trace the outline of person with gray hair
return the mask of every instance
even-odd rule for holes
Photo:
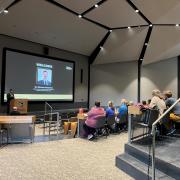
[[[160,91],[161,90],[156,89],[152,91],[152,96],[153,96],[151,100],[151,102],[149,106],[150,108],[154,108],[157,107],[159,111],[160,115],[163,114],[164,110],[166,109],[166,105],[164,99],[163,101],[163,97]]]

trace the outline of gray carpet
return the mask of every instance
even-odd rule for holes
[[[122,153],[124,150],[124,145],[127,141],[127,134],[121,134],[119,135],[112,135],[107,138],[101,138],[94,142],[93,142],[78,138],[72,139],[68,139],[57,141],[29,144],[22,144],[10,145],[0,150],[0,179],[3,180],[70,180],[126,180],[133,179],[115,167],[115,156]]]

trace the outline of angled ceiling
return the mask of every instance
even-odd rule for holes
[[[97,57],[95,62],[93,63],[98,64],[102,64],[111,62],[112,63],[121,61],[123,62],[135,60],[137,61],[139,58],[142,48],[144,44],[144,40],[146,36],[148,28],[146,27],[137,27],[137,28],[117,30],[114,30],[110,35]]]
[[[144,59],[144,64],[147,64],[166,59],[177,56],[180,54],[180,28],[178,27],[154,27],[152,31],[151,37],[149,41],[149,46],[146,48],[148,49],[145,54]]]
[[[86,17],[87,17],[94,20],[106,25],[107,26],[113,28],[117,27],[130,26],[145,24],[147,24],[147,23],[139,14],[134,12],[131,6],[124,0],[109,0],[104,3],[99,7],[92,11],[87,14]]]
[[[132,0],[133,3],[138,7],[140,11],[142,11],[147,18],[154,24],[173,24],[180,23],[180,1],[178,0]]]
[[[54,0],[57,2],[63,5],[76,12],[79,14],[83,13],[85,11],[99,2],[101,1],[99,0]]]
[[[143,60],[144,64],[150,63],[176,56],[180,54],[179,37],[180,27],[176,27],[175,24],[180,24],[180,0],[28,0],[0,0],[0,12],[4,9],[10,6],[8,15],[0,14],[0,34],[3,34],[23,39],[66,50],[82,54],[93,57],[94,64],[98,64],[118,62]],[[154,25],[150,30],[149,26],[151,23]],[[139,9],[141,12],[135,12],[135,9]],[[149,43],[149,45],[145,47],[145,43]],[[126,28],[129,26],[133,27],[130,29]],[[95,7],[95,3],[100,6]],[[108,33],[112,28],[112,33]],[[77,17],[81,14],[82,18]],[[103,49],[99,50],[102,45]]]
[[[27,40],[44,44],[78,53],[86,55],[90,54],[105,34],[106,30],[92,23],[85,20],[81,19],[74,15],[43,0],[33,0],[27,1],[28,0],[23,0],[11,8],[9,14],[0,16],[0,22],[1,26],[0,31],[1,34],[5,34],[13,36]]]

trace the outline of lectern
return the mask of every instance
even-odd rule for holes
[[[28,110],[28,99],[13,99],[12,101],[11,99],[10,106],[10,112],[13,111],[13,107],[17,107],[18,111],[22,114],[26,114]]]

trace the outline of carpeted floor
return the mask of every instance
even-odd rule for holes
[[[123,152],[124,150],[124,145],[127,141],[127,133],[123,133],[119,135],[112,135],[107,138],[100,138],[95,142],[87,141],[87,140],[78,138],[47,142],[30,144],[22,144],[10,145],[4,148],[0,149],[0,180],[126,180],[133,179],[115,167],[115,156]]]

